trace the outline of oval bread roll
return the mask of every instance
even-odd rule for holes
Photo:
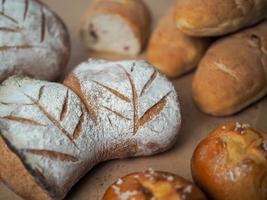
[[[189,35],[194,36],[218,36],[237,31],[243,28],[254,24],[264,19],[267,15],[267,0],[201,0],[178,0],[176,7],[176,24],[179,29],[183,32]]]
[[[148,38],[150,30],[150,14],[148,9],[142,0],[95,0],[90,6],[88,10],[82,19],[81,32],[82,39],[85,45],[90,49],[95,51],[116,53],[118,54],[134,56],[140,53],[142,49]]]
[[[70,47],[68,31],[59,17],[46,6],[39,1],[31,0],[2,0],[0,6],[0,68],[0,81],[2,81],[9,76],[15,74],[22,74],[41,79],[50,80],[54,80],[59,77],[62,71],[66,66],[68,62],[70,54]]]
[[[203,112],[217,116],[231,115],[241,110],[260,99],[267,94],[267,21],[266,21],[256,26],[230,36],[219,40],[211,46],[201,61],[193,81],[193,97],[196,103]]]
[[[174,9],[171,9],[160,21],[150,40],[148,48],[147,57],[150,63],[151,63],[161,71],[169,77],[176,77],[181,75],[195,68],[202,57],[205,51],[209,44],[209,40],[202,38],[195,38],[188,36],[184,34],[176,28],[175,24],[175,20]]]
[[[192,159],[192,174],[195,181],[211,199],[216,200],[267,200],[267,134],[250,127],[248,124],[230,123],[215,130],[197,146]]]
[[[159,200],[206,200],[205,195],[194,185],[189,181],[188,181],[183,178],[171,173],[165,172],[160,172],[150,169],[144,172],[131,174],[119,179],[113,184],[108,188],[102,200],[154,200],[152,199]]]

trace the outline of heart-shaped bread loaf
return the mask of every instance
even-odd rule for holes
[[[65,68],[68,62],[70,54],[70,45],[68,32],[64,24],[58,16],[45,5],[39,1],[33,0],[2,0],[0,4],[0,81],[14,74],[22,74],[41,79],[48,80],[55,80],[61,73],[63,68]]]
[[[108,62],[95,60],[81,64],[65,81],[65,85],[15,76],[3,82],[0,88],[0,176],[3,181],[18,194],[28,200],[43,200],[62,199],[76,182],[89,170],[98,163],[107,160],[126,157],[150,155],[161,152],[171,147],[175,143],[181,122],[180,110],[175,89],[168,80],[146,62],[139,61]]]

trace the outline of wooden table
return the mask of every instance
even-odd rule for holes
[[[191,83],[193,72],[177,80],[173,80],[179,95],[181,101],[183,118],[183,126],[176,144],[173,149],[165,153],[151,157],[130,159],[110,161],[97,165],[72,189],[65,200],[100,200],[107,187],[118,178],[132,172],[145,170],[150,167],[156,170],[160,170],[172,172],[181,175],[186,178],[191,179],[190,166],[190,161],[193,150],[200,140],[204,137],[214,128],[226,122],[233,121],[237,121],[251,124],[258,128],[267,131],[267,98],[255,104],[237,115],[226,118],[214,118],[201,113],[192,102],[191,93]],[[47,4],[61,16],[65,22],[71,34],[72,46],[72,54],[68,69],[69,70],[81,62],[92,56],[85,49],[79,39],[79,25],[80,19],[91,0],[43,0]],[[154,18],[153,24],[155,25],[158,19],[169,7],[175,3],[175,0],[146,0],[153,14]],[[0,200],[22,200],[8,189],[4,185],[0,183]],[[145,53],[140,57],[145,59]]]

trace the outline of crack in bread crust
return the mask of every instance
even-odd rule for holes
[[[239,81],[239,79],[237,75],[236,76],[236,72],[231,69],[230,69],[225,65],[222,63],[216,62],[215,64],[216,68],[229,75],[237,81]]]

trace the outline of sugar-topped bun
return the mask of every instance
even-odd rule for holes
[[[194,179],[199,186],[214,200],[267,200],[267,135],[250,127],[249,124],[231,123],[217,129],[199,144],[194,153],[192,160],[192,171]]]
[[[124,177],[118,180],[108,188],[102,200],[204,200],[206,199],[203,193],[195,186],[190,182],[179,176],[166,172],[158,172],[150,169],[145,172],[131,174]]]

